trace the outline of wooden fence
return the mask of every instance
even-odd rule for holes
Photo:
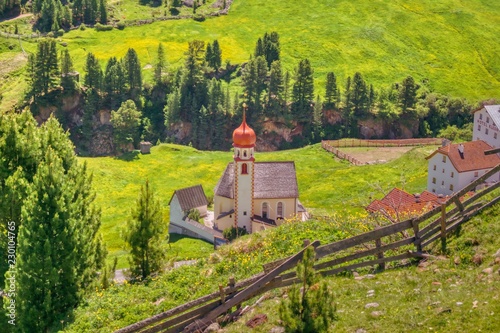
[[[346,160],[355,165],[364,165],[368,163],[362,162],[349,154],[340,150],[339,148],[344,147],[401,147],[408,146],[431,145],[439,145],[442,143],[442,139],[436,138],[423,138],[419,139],[411,139],[389,140],[363,140],[359,139],[329,140],[322,140],[322,148],[332,153],[341,159]]]
[[[446,237],[462,224],[481,211],[500,202],[500,195],[488,202],[484,202],[484,196],[498,190],[500,183],[495,184],[475,194],[464,201],[459,201],[463,196],[500,170],[500,164],[450,198],[447,202],[424,214],[398,223],[392,224],[346,239],[320,246],[318,240],[310,244],[305,244],[305,248],[293,256],[263,265],[263,272],[237,283],[232,278],[226,287],[220,285],[218,291],[123,328],[114,333],[138,332],[143,333],[166,332],[200,332],[223,314],[236,315],[241,311],[241,303],[272,289],[288,286],[298,282],[294,268],[301,259],[306,248],[311,246],[315,248],[317,262],[314,267],[321,276],[329,276],[363,267],[376,266],[382,270],[388,262],[398,262],[412,258],[424,258],[429,257],[422,250],[435,241],[440,239],[442,248],[446,249]],[[237,309],[231,313],[232,308]]]

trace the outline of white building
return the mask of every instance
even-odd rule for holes
[[[450,144],[440,148],[426,158],[428,161],[428,176],[427,191],[438,194],[449,195],[460,190],[475,180],[500,163],[500,158],[496,155],[485,155],[484,151],[492,149],[489,144],[481,140],[477,141],[465,142],[462,144]],[[494,182],[499,181],[499,173],[486,180],[489,182]]]
[[[285,218],[297,216],[301,219],[306,219],[306,211],[299,201],[298,187],[294,162],[255,162],[254,153],[256,138],[255,132],[247,125],[244,117],[241,125],[233,133],[233,140],[234,152],[233,161],[228,164],[214,191],[214,227],[222,231],[231,227],[245,228],[249,233],[262,230],[280,225]]]
[[[492,148],[496,148],[500,147],[500,105],[486,105],[481,108],[475,111],[474,112],[474,117],[473,140],[482,140],[488,143]]]

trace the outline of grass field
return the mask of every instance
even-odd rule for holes
[[[94,187],[97,193],[96,204],[102,208],[102,230],[110,255],[109,261],[115,256],[119,256],[119,268],[127,266],[124,245],[120,233],[130,215],[130,209],[134,206],[140,187],[148,178],[159,197],[164,208],[164,218],[168,222],[169,214],[168,203],[174,190],[201,183],[207,195],[213,195],[214,188],[225,167],[232,159],[232,153],[199,151],[189,147],[169,144],[163,144],[152,148],[152,155],[142,155],[137,152],[127,154],[120,158],[79,158],[87,163],[89,170],[94,174]],[[363,207],[370,202],[370,197],[382,197],[379,186],[387,192],[394,186],[404,186],[411,193],[423,191],[426,185],[427,169],[425,157],[433,151],[435,146],[415,148],[398,159],[386,164],[355,167],[346,162],[337,160],[317,144],[300,149],[256,154],[256,161],[293,160],[296,166],[301,202],[313,213],[317,215],[364,213]],[[181,252],[178,259],[187,259]]]
[[[143,66],[154,63],[158,42],[164,43],[169,64],[174,68],[180,66],[189,41],[199,39],[208,42],[218,38],[223,52],[223,59],[236,63],[247,61],[253,52],[256,40],[266,32],[274,30],[280,34],[284,67],[292,71],[301,58],[309,58],[315,71],[317,91],[321,93],[325,76],[328,71],[335,71],[342,85],[346,77],[360,71],[367,81],[376,87],[389,85],[411,74],[419,81],[424,80],[436,91],[459,97],[465,97],[473,101],[500,97],[500,42],[500,25],[496,24],[496,19],[500,14],[500,1],[425,0],[397,1],[377,0],[372,1],[294,0],[284,2],[257,0],[235,0],[228,15],[197,22],[190,19],[159,22],[138,27],[128,27],[122,31],[97,32],[93,29],[75,30],[58,39],[67,43],[77,69],[82,73],[86,52],[93,52],[103,62],[112,56],[123,57],[129,47],[137,49]],[[152,7],[139,5],[135,0],[124,0],[109,3],[131,13],[131,18],[151,14]],[[151,77],[150,69],[144,71],[145,78]],[[27,45],[27,50],[34,50],[33,46]]]

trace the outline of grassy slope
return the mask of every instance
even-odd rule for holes
[[[143,66],[154,63],[158,42],[165,43],[168,61],[173,68],[181,65],[187,42],[197,38],[208,42],[218,38],[223,51],[223,58],[235,63],[245,62],[253,51],[256,40],[267,31],[277,30],[281,37],[283,61],[286,68],[292,71],[300,59],[309,58],[315,70],[318,88],[321,92],[326,71],[335,71],[342,83],[347,76],[359,71],[375,86],[392,84],[410,73],[419,80],[428,79],[430,84],[436,91],[475,100],[499,97],[500,79],[500,44],[496,42],[500,33],[500,28],[495,19],[500,13],[500,1],[426,0],[398,1],[352,1],[314,0],[305,2],[297,0],[283,2],[258,0],[236,0],[233,4],[229,15],[210,19],[200,23],[192,20],[180,20],[156,23],[139,27],[128,27],[123,31],[97,32],[93,29],[77,30],[64,35],[60,40],[67,42],[77,69],[82,72],[86,52],[92,52],[104,62],[111,56],[123,57],[130,46],[138,51]],[[152,9],[147,6],[141,11],[148,16]],[[150,68],[143,73],[149,79],[152,74]],[[131,1],[126,1],[126,8],[130,7]]]
[[[338,311],[338,320],[335,324],[335,332],[354,332],[361,327],[368,332],[496,332],[500,331],[500,323],[496,318],[500,310],[500,276],[496,273],[489,275],[481,272],[490,265],[496,272],[500,265],[493,265],[493,255],[500,246],[498,237],[500,226],[495,218],[500,214],[500,209],[498,205],[465,224],[459,237],[452,237],[448,244],[448,257],[438,260],[430,260],[425,267],[418,268],[414,267],[391,269],[377,275],[372,279],[355,280],[350,276],[341,276],[327,279],[334,292]],[[75,311],[76,321],[67,327],[66,332],[111,332],[119,328],[216,290],[218,285],[227,283],[228,277],[232,275],[238,280],[261,271],[261,264],[295,253],[300,248],[303,239],[319,239],[323,244],[341,239],[365,230],[364,222],[355,217],[330,221],[295,223],[242,238],[233,244],[222,248],[206,260],[202,260],[195,266],[186,266],[165,273],[146,284],[115,286],[106,291],[97,290],[88,296],[87,303]],[[279,325],[277,307],[281,298],[271,298],[280,295],[283,291],[270,292],[271,299],[233,325],[226,328],[228,332],[269,332],[272,327]],[[257,313],[266,313],[269,318],[269,322],[252,330],[245,326],[245,322]],[[471,262],[475,255],[483,256],[483,263],[478,266]],[[365,304],[376,301],[380,306],[374,309],[365,309]],[[374,310],[381,311],[382,315],[376,318],[371,315]],[[375,296],[367,297],[368,290],[374,290]],[[433,249],[433,254],[439,254],[439,250]],[[359,271],[363,276],[368,271]],[[477,308],[472,306],[477,300]]]
[[[119,268],[126,266],[124,244],[120,236],[120,232],[130,214],[130,209],[134,204],[141,186],[148,178],[165,208],[165,219],[168,220],[168,203],[174,190],[197,184],[202,184],[207,195],[212,195],[215,186],[225,167],[232,159],[231,152],[212,152],[198,151],[189,147],[167,144],[152,148],[151,155],[130,154],[121,159],[108,157],[102,158],[80,158],[88,163],[89,170],[94,173],[94,186],[97,192],[97,204],[102,208],[103,232],[110,254],[120,256]],[[335,213],[363,213],[361,206],[369,203],[369,196],[379,197],[383,194],[377,191],[377,184],[382,184],[385,191],[394,186],[401,186],[403,180],[408,191],[413,192],[423,191],[426,185],[426,165],[424,157],[432,152],[434,147],[417,148],[395,161],[382,165],[355,167],[348,163],[336,160],[319,146],[315,145],[295,150],[256,154],[257,161],[280,160],[294,160],[296,165],[301,202],[316,214],[321,215]]]

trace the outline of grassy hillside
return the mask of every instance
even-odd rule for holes
[[[207,195],[213,195],[214,188],[225,167],[232,159],[232,153],[199,151],[189,147],[169,144],[163,144],[152,148],[152,155],[142,155],[135,152],[120,158],[83,158],[79,160],[87,162],[89,170],[94,173],[94,186],[97,192],[96,202],[102,209],[102,231],[111,256],[120,256],[119,268],[126,266],[124,245],[119,231],[123,228],[138,195],[140,187],[148,179],[161,199],[165,217],[168,221],[168,203],[175,189],[201,184]],[[369,197],[380,197],[384,194],[377,189],[380,187],[387,191],[395,186],[404,186],[410,193],[423,191],[426,186],[427,169],[425,157],[433,151],[435,147],[415,148],[400,158],[386,164],[355,167],[347,162],[336,160],[318,144],[295,150],[256,154],[256,161],[293,160],[296,166],[301,202],[316,215],[327,215],[334,214],[344,215],[348,213],[364,214],[363,206],[370,202]]]
[[[128,27],[122,31],[97,32],[93,29],[75,30],[58,39],[67,43],[78,71],[82,71],[86,52],[92,52],[103,61],[112,56],[123,57],[130,46],[138,51],[143,66],[154,63],[158,42],[164,43],[168,60],[172,67],[179,66],[187,49],[187,42],[197,38],[208,42],[218,38],[223,51],[223,58],[234,63],[246,62],[252,53],[257,39],[267,31],[275,30],[281,35],[282,57],[286,68],[291,71],[302,58],[309,58],[314,69],[318,91],[322,91],[326,72],[334,70],[343,84],[347,76],[359,71],[376,87],[394,83],[411,74],[419,81],[427,80],[430,86],[437,91],[455,96],[466,97],[474,101],[500,96],[500,60],[497,56],[500,52],[500,25],[496,24],[496,19],[500,14],[500,1],[426,0],[395,0],[354,1],[314,0],[309,1],[291,0],[286,2],[258,0],[235,0],[228,15],[197,22],[191,19],[167,21],[136,27]],[[124,17],[136,18],[141,13],[148,15],[157,10],[148,6],[142,6],[136,1],[109,2]],[[144,71],[147,78],[152,76],[152,68]]]
[[[500,276],[497,272],[500,264],[494,262],[493,254],[500,248],[500,242],[497,236],[500,232],[500,225],[495,217],[500,213],[498,205],[474,218],[462,227],[460,234],[449,239],[447,254],[415,266],[393,268],[369,278],[358,280],[349,274],[326,279],[334,292],[338,318],[334,332],[354,332],[361,328],[368,332],[499,332],[500,323],[496,318],[500,310]],[[68,325],[63,323],[66,332],[110,332],[216,290],[219,284],[225,284],[231,274],[237,281],[261,271],[261,264],[298,252],[303,239],[318,239],[324,244],[358,234],[366,227],[359,218],[343,218],[327,221],[287,224],[282,227],[244,237],[232,244],[224,247],[194,266],[186,266],[167,272],[145,284],[114,286],[105,291],[98,290],[90,295],[86,303],[75,312],[75,322]],[[225,328],[225,332],[268,332],[279,323],[277,308],[284,290],[267,293],[270,298],[236,323]],[[269,318],[268,322],[252,330],[245,326],[245,322],[258,313],[265,313]],[[364,306],[373,302],[379,303],[379,307],[368,309]],[[438,242],[436,249],[431,249],[431,254],[440,255]],[[372,271],[367,269],[358,272],[363,276]],[[493,273],[482,272],[487,268],[491,269]]]

